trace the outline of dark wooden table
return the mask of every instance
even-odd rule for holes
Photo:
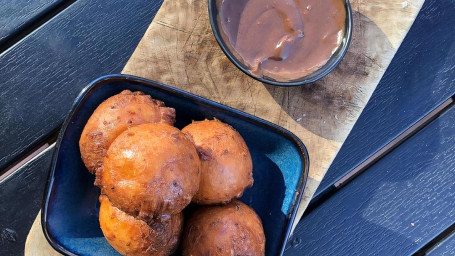
[[[287,245],[286,255],[409,255],[414,254],[455,255],[455,105],[455,0],[435,1],[427,0],[365,109],[321,184],[310,206]],[[0,251],[0,255],[22,255],[27,234],[40,207],[56,134],[76,95],[92,80],[102,75],[120,72],[160,6],[161,2],[140,0],[125,2],[116,1],[60,0],[28,0],[12,1],[0,0]]]

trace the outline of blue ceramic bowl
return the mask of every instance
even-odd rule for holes
[[[241,200],[254,208],[262,220],[266,237],[266,255],[282,255],[308,176],[309,161],[307,152],[303,144],[295,135],[284,129],[261,119],[177,89],[155,82],[136,77],[120,75],[111,75],[97,79],[84,89],[77,98],[60,132],[53,158],[43,204],[42,225],[47,240],[59,252],[69,255],[119,255],[106,241],[99,226],[98,218],[100,190],[94,186],[94,176],[89,173],[81,160],[78,143],[83,127],[97,106],[106,99],[126,89],[134,91],[140,90],[157,99],[164,101],[167,106],[175,108],[177,114],[176,127],[181,128],[195,120],[216,118],[233,126],[244,138],[251,152],[253,163],[254,186],[246,190]]]

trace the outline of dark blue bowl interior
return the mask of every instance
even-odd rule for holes
[[[308,157],[302,142],[289,132],[277,126],[241,112],[173,88],[147,80],[128,76],[114,75],[100,78],[85,89],[77,99],[70,114],[66,120],[58,139],[43,206],[43,229],[51,245],[59,251],[66,254],[89,255],[119,255],[107,242],[100,229],[98,219],[99,204],[98,199],[101,190],[94,186],[94,176],[89,173],[81,160],[78,143],[83,127],[96,107],[104,100],[126,89],[134,91],[140,90],[176,109],[177,116],[176,127],[182,128],[194,120],[199,120],[216,118],[233,126],[244,138],[251,152],[253,163],[254,186],[246,190],[241,200],[254,208],[263,221],[266,238],[266,255],[278,255],[282,253],[287,238],[303,191],[308,171]]]

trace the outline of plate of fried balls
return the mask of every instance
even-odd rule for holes
[[[95,80],[78,96],[61,130],[54,154],[43,205],[42,226],[47,239],[56,250],[67,255],[148,255],[152,256],[179,255],[189,256],[206,255],[282,255],[308,175],[308,155],[302,142],[290,132],[253,116],[171,87],[141,78],[121,75],[111,75]]]

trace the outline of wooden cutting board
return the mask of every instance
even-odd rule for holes
[[[424,0],[351,0],[354,26],[351,45],[344,59],[336,69],[323,79],[313,84],[299,87],[283,88],[263,84],[249,77],[237,69],[224,55],[213,36],[209,21],[207,0],[164,0],[164,3],[125,67],[122,73],[138,76],[165,83],[257,116],[286,128],[298,136],[307,147],[310,159],[310,174],[298,214],[299,220],[330,165],[372,94],[423,4]],[[25,251],[25,255],[48,255],[57,254],[48,244],[43,235],[40,224],[40,215],[38,215],[28,236]]]

